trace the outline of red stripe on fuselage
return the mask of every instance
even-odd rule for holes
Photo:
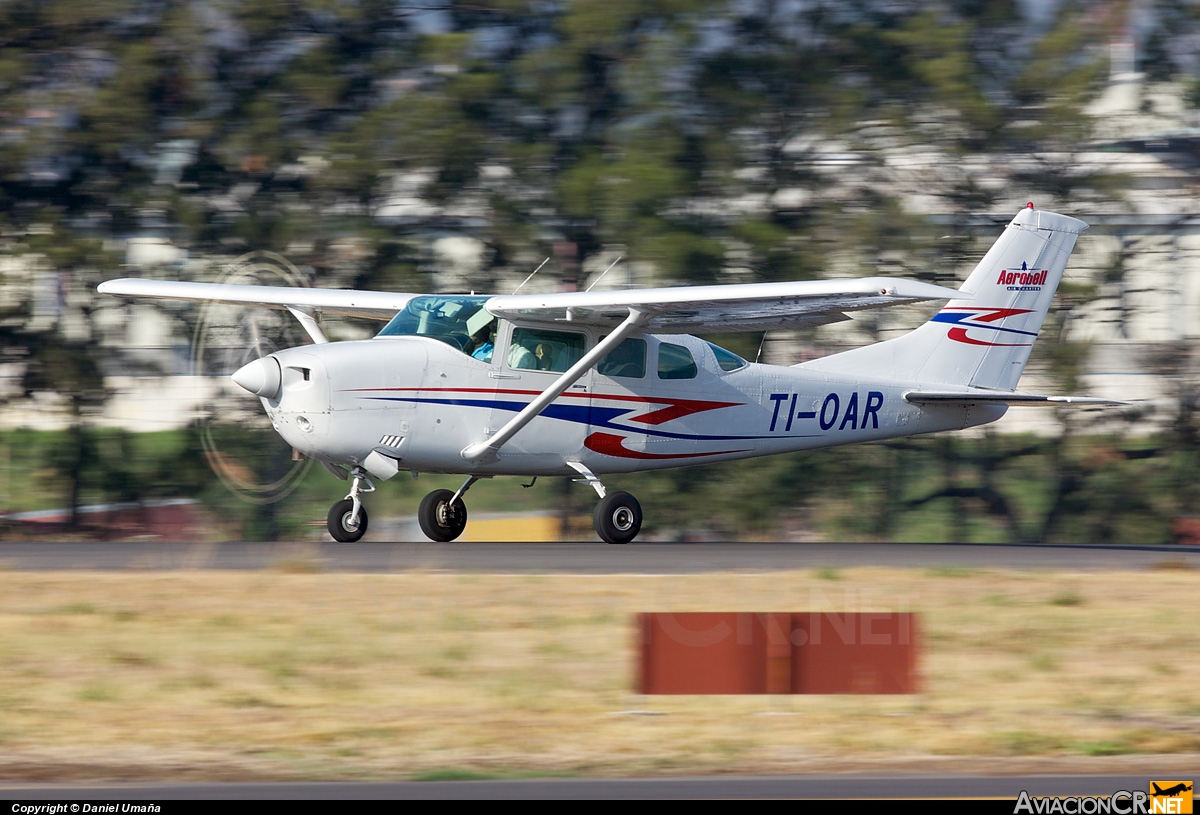
[[[613,434],[601,432],[595,432],[588,436],[583,443],[586,448],[595,452],[614,457],[643,460],[659,460],[695,458],[747,452],[747,450],[740,450],[671,454],[656,454],[626,449],[623,443],[627,438]]]
[[[668,399],[646,401],[670,402],[670,406],[640,416],[628,417],[628,421],[634,421],[650,425],[660,424],[685,416],[726,407],[739,406],[739,403],[695,400]],[[596,398],[614,398],[596,394]]]

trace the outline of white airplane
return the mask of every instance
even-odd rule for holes
[[[959,290],[883,277],[779,283],[491,296],[431,295],[120,279],[100,284],[101,293],[132,297],[208,301],[286,309],[299,320],[314,344],[281,350],[248,363],[231,378],[260,399],[275,429],[293,448],[352,485],[328,513],[328,531],[339,542],[357,542],[369,527],[361,496],[401,470],[466,475],[460,489],[433,491],[422,500],[417,517],[426,536],[440,542],[459,537],[468,521],[463,496],[477,480],[497,476],[569,476],[593,486],[600,498],[594,517],[596,532],[608,543],[629,543],[642,527],[642,508],[628,492],[607,492],[600,476],[746,458],[976,426],[1000,419],[1011,405],[1121,404],[1107,399],[1026,394],[1015,390],[1074,244],[1087,223],[1034,208],[1032,202],[1016,216]],[[844,312],[936,299],[949,301],[930,321],[904,336],[789,367],[754,363],[685,332],[745,331],[824,324],[849,319]],[[316,320],[323,313],[388,321],[375,338],[363,341],[328,342]]]

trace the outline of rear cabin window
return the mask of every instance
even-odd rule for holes
[[[601,360],[597,367],[597,371],[603,375],[611,377],[644,378],[646,374],[647,343],[644,339],[632,338],[627,338]]]
[[[728,372],[737,370],[749,364],[746,360],[735,354],[721,347],[711,343],[707,343],[713,352],[719,366],[724,371]]]
[[[562,373],[567,370],[584,355],[586,348],[586,338],[584,334],[577,333],[524,328],[515,328],[512,335],[512,341],[508,356],[509,368],[520,370],[539,370]]]
[[[683,346],[667,343],[661,343],[659,347],[658,360],[658,378],[664,380],[690,379],[697,377],[697,367],[689,349]]]

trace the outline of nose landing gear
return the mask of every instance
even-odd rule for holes
[[[374,492],[376,488],[362,467],[355,467],[352,471],[353,480],[350,492],[346,497],[332,506],[327,517],[327,528],[332,537],[339,542],[346,543],[358,542],[368,529],[368,515],[359,495]]]

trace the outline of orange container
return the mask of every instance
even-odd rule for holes
[[[917,691],[916,672],[917,632],[915,615],[907,612],[857,612],[842,614],[825,612],[750,613],[744,612],[692,612],[684,613],[641,613],[638,618],[638,691],[644,694],[911,694]]]

